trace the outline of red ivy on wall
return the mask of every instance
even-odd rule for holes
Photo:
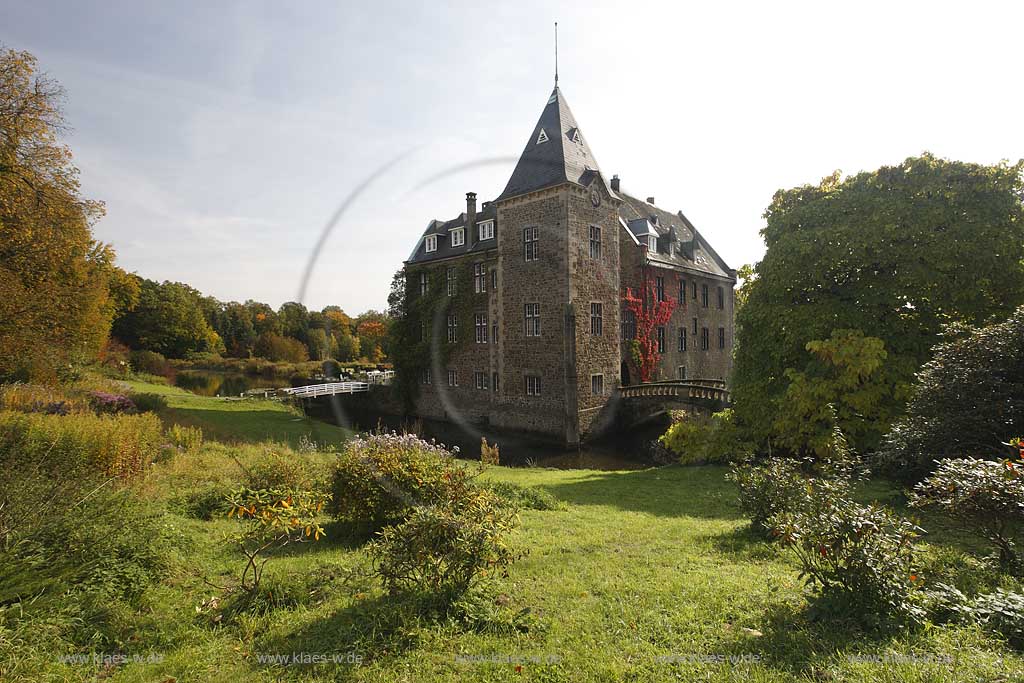
[[[668,323],[677,305],[677,301],[666,295],[663,301],[657,301],[654,277],[647,277],[640,292],[626,286],[623,297],[623,301],[627,310],[634,314],[636,322],[635,337],[633,341],[634,351],[634,363],[637,365],[641,382],[648,382],[652,380],[661,357],[657,347],[656,329]]]

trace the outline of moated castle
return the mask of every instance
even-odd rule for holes
[[[423,321],[423,333],[436,339],[433,362],[421,374],[416,410],[419,417],[461,421],[532,433],[572,445],[607,426],[618,386],[640,382],[630,360],[630,341],[636,333],[635,319],[623,305],[625,287],[639,289],[645,281],[655,284],[652,296],[679,300],[669,322],[655,331],[661,358],[657,379],[727,379],[731,368],[736,275],[682,212],[672,213],[656,206],[652,196],[640,201],[622,188],[618,175],[605,179],[560,89],[555,86],[502,194],[478,207],[475,192],[467,193],[465,212],[450,221],[431,220],[405,265],[408,298],[433,294],[448,298],[432,322]]]

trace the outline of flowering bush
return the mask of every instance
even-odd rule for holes
[[[414,506],[434,503],[442,497],[445,487],[468,480],[472,476],[467,468],[458,465],[453,458],[457,450],[449,451],[440,445],[420,439],[414,435],[401,435],[394,433],[382,433],[353,439],[339,456],[334,466],[331,487],[333,495],[330,511],[339,518],[379,528],[387,523],[400,520],[409,514]]]
[[[936,508],[959,523],[969,531],[983,535],[996,546],[1001,567],[1016,571],[1021,570],[1021,562],[1014,546],[1019,526],[1024,519],[1024,450],[1019,450],[1017,461],[1005,460],[1001,462],[971,458],[943,459],[934,473],[913,488],[910,504],[919,508]],[[1015,447],[1021,448],[1019,442],[1014,442]]]
[[[102,414],[113,414],[132,413],[137,412],[134,402],[126,396],[102,391],[94,391],[89,393],[90,403],[96,412]]]

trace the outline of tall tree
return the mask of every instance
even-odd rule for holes
[[[191,353],[203,351],[218,352],[223,350],[223,344],[219,336],[208,324],[202,312],[200,297],[194,289],[180,283],[169,282],[159,283],[149,280],[141,280],[141,291],[138,303],[133,310],[117,319],[114,325],[115,336],[133,348],[155,351],[172,358],[181,358]]]
[[[768,223],[762,232],[768,251],[744,285],[745,301],[737,313],[737,344],[733,388],[737,417],[762,440],[772,435],[774,418],[796,371],[803,371],[814,358],[808,342],[830,339],[837,328],[881,340],[887,353],[880,369],[893,389],[880,397],[880,414],[890,416],[900,409],[907,387],[947,323],[979,324],[996,317],[1005,317],[1024,300],[1024,182],[1021,175],[1024,162],[989,166],[943,160],[927,154],[896,165],[842,179],[838,172],[815,184],[777,192],[765,215]]]
[[[103,204],[80,196],[79,172],[72,162],[72,151],[58,140],[65,127],[61,106],[64,94],[59,84],[39,71],[36,59],[29,53],[0,48],[0,379],[53,377],[58,366],[95,359],[107,336],[113,312],[133,299],[131,288],[125,289],[124,273],[113,266],[113,250],[93,240],[91,227],[103,214]],[[119,287],[117,299],[110,298],[111,283]]]

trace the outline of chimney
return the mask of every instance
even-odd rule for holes
[[[620,192],[620,181],[619,177],[616,173],[612,178],[610,183],[611,187],[614,192]]]
[[[654,205],[655,203],[655,198],[652,196],[648,197],[647,196],[646,202],[649,204]]]
[[[476,215],[476,192],[468,192],[466,195],[466,242],[469,249],[473,247],[476,241],[477,236],[475,231]]]

